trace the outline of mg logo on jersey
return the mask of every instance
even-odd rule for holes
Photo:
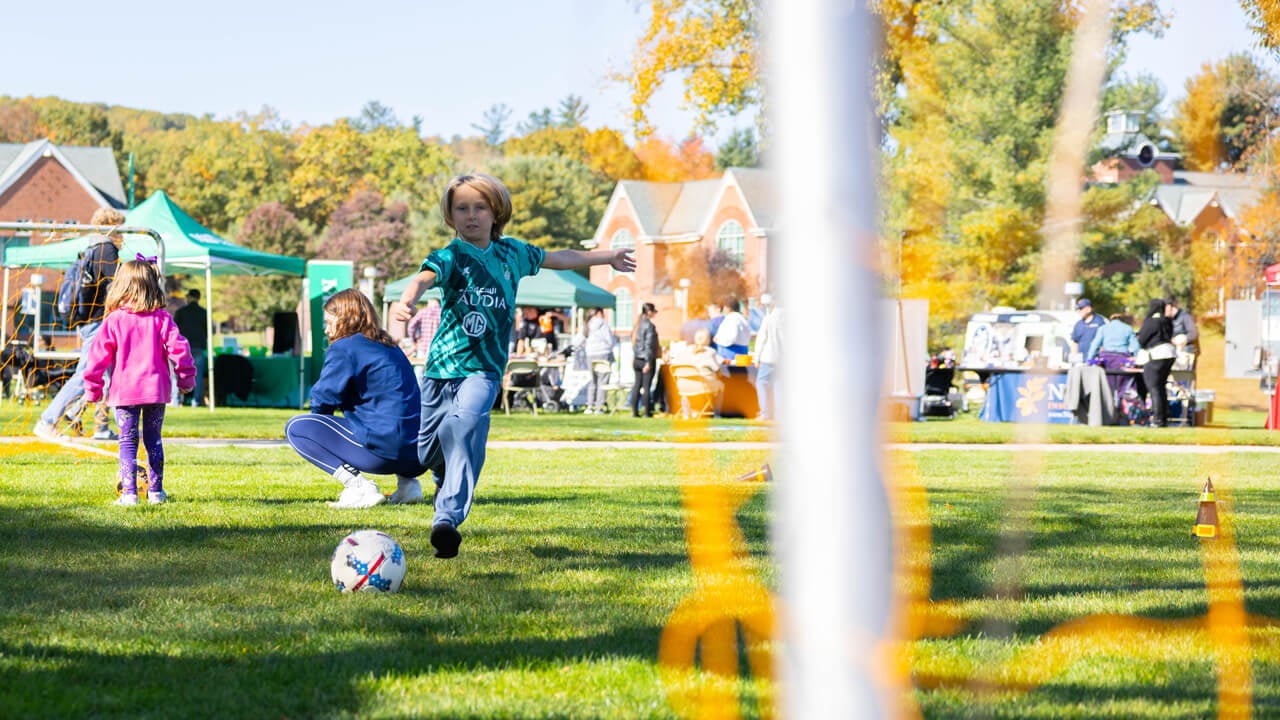
[[[473,311],[464,316],[461,323],[462,330],[470,337],[478,337],[484,334],[487,329],[487,321],[484,315],[479,312]]]

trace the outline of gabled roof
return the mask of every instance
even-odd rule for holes
[[[109,147],[58,146],[46,139],[23,144],[0,144],[0,193],[4,192],[25,175],[28,170],[41,158],[47,156],[56,159],[88,193],[103,205],[121,208],[125,207],[125,194],[115,161],[114,152]]]
[[[1175,171],[1174,183],[1157,186],[1154,200],[1176,224],[1185,226],[1195,221],[1207,208],[1216,202],[1226,217],[1236,221],[1244,208],[1256,203],[1260,197],[1257,179],[1246,174]]]
[[[752,227],[745,229],[763,231],[772,228],[776,217],[776,209],[767,171],[753,168],[728,168],[721,178],[674,183],[626,180],[618,182],[606,211],[606,217],[624,199],[632,205],[641,236],[653,241],[704,234],[722,195],[731,187],[738,187],[746,204]],[[598,235],[603,229],[603,223],[589,244],[596,245],[603,239]]]

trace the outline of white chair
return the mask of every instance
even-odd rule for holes
[[[510,402],[513,395],[524,394],[535,416],[538,411],[538,389],[540,382],[540,369],[536,360],[528,359],[513,359],[508,361],[502,380],[502,400],[505,414],[510,415]],[[517,380],[521,383],[516,385]]]

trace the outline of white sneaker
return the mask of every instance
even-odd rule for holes
[[[412,482],[408,482],[397,488],[387,499],[390,504],[418,504],[424,501],[424,497],[421,485],[419,481],[415,479]]]
[[[331,507],[341,509],[360,509],[372,507],[387,501],[387,499],[372,481],[362,480],[344,489],[337,500],[326,503]]]
[[[59,439],[60,435],[54,425],[42,420],[38,420],[32,432],[39,438],[50,441],[55,441]]]
[[[148,492],[148,502],[151,504],[164,504],[167,500],[167,494],[163,491]]]
[[[117,506],[135,506],[139,504],[139,499],[137,494],[122,494],[112,503]]]

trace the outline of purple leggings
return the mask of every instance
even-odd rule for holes
[[[166,408],[165,404],[148,404],[115,407],[115,416],[119,431],[119,465],[123,494],[137,494],[138,490],[136,483],[138,442],[140,429],[142,442],[147,454],[149,492],[163,491],[164,454],[161,438],[161,433]]]

